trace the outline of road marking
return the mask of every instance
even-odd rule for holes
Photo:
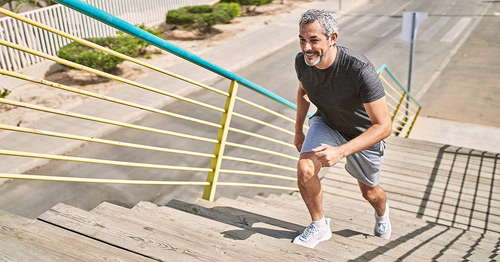
[[[450,19],[450,17],[442,17],[434,23],[423,33],[421,37],[419,37],[419,40],[427,41],[428,40],[438,32]]]
[[[342,29],[347,31],[365,22],[373,17],[373,15],[364,15],[364,16],[356,20],[352,23],[344,27],[344,28]]]
[[[397,22],[392,24],[387,27],[380,33],[376,36],[382,38],[386,36],[392,32],[392,31],[401,26],[401,21],[399,21]]]
[[[380,17],[373,22],[367,26],[360,30],[360,32],[366,32],[379,25],[389,20],[389,17],[385,16],[381,16],[383,17]]]
[[[455,41],[455,40],[462,32],[472,20],[472,18],[470,17],[463,17],[458,21],[448,33],[443,36],[440,41],[442,42],[451,43]]]

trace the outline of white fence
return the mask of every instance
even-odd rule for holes
[[[113,15],[134,25],[155,23],[163,21],[166,17],[167,11],[179,8],[183,6],[209,4],[214,0],[84,0],[84,2],[99,8]],[[85,38],[102,37],[115,35],[117,30],[101,22],[59,4],[48,7],[22,13],[21,15],[41,23],[55,28],[78,37]],[[24,46],[52,55],[57,55],[59,48],[69,43],[69,40],[36,27],[27,24],[9,17],[0,18],[0,38],[4,40]],[[17,71],[27,67],[45,61],[42,58],[0,45],[0,67],[6,70]]]

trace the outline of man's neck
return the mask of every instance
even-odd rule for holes
[[[331,46],[329,51],[327,55],[320,63],[316,65],[316,68],[323,70],[331,66],[334,62],[336,57],[337,51],[337,47],[338,46],[335,45]]]

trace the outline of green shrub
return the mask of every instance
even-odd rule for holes
[[[271,3],[274,1],[272,0],[222,0],[219,2],[224,3],[237,3],[242,6],[259,6]]]
[[[199,31],[203,33],[210,32],[214,24],[229,23],[231,20],[240,15],[241,10],[239,4],[235,3],[220,3],[213,6],[205,5],[183,7],[178,9],[169,11],[166,18],[166,23],[177,25],[188,28],[201,30]]]
[[[82,65],[107,72],[111,71],[124,60],[114,56],[92,48],[83,45],[75,42],[73,42],[59,49],[59,57]],[[133,52],[125,49],[121,44],[120,40],[129,40],[122,37],[107,37],[103,38],[87,39],[87,40],[116,51],[129,54]],[[129,46],[129,45],[125,42],[125,46]]]
[[[109,72],[115,68],[119,64],[124,60],[114,56],[92,48],[73,42],[59,49],[59,57],[82,65],[107,72]],[[118,36],[101,38],[94,38],[86,39],[89,41],[131,57],[136,57],[145,54],[148,43],[136,38],[118,31]],[[142,24],[140,28],[161,37],[161,31],[157,31],[145,28]]]
[[[214,13],[219,14],[220,21],[223,23],[229,23],[231,20],[240,15],[241,11],[240,5],[237,3],[219,3],[214,6]]]

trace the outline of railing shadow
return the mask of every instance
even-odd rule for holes
[[[444,258],[457,242],[467,241],[470,245],[467,250],[462,250],[461,260],[467,261],[477,252],[488,252],[489,258],[493,260],[497,258],[500,245],[500,239],[496,239],[493,249],[486,251],[479,248],[491,232],[495,235],[500,232],[498,224],[498,214],[495,210],[493,204],[498,202],[498,192],[493,191],[499,186],[495,184],[500,154],[444,145],[439,150],[429,179],[418,210],[417,217],[427,220],[427,225],[419,228],[405,235],[392,240],[386,244],[369,251],[350,261],[371,260],[408,241],[418,237],[422,241],[394,261],[402,261],[439,238],[450,238],[446,244],[436,250],[437,254],[430,258],[431,261],[438,261]],[[471,228],[478,233],[464,237]],[[356,234],[342,234],[347,238]]]
[[[439,149],[432,172],[427,184],[426,189],[421,201],[417,215],[418,218],[432,219],[432,222],[443,224],[468,230],[474,229],[483,233],[490,231],[495,232],[500,232],[497,222],[491,222],[491,216],[498,216],[491,213],[496,196],[494,190],[498,163],[500,155],[471,149],[458,148],[446,145]],[[432,201],[437,202],[438,207],[435,211],[429,206]]]

